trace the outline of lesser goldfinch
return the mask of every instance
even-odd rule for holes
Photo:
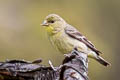
[[[106,66],[111,65],[108,62],[103,59],[100,55],[101,52],[95,48],[95,46],[84,36],[74,27],[69,24],[62,18],[56,14],[49,14],[45,19],[41,25],[44,26],[45,26],[45,28],[48,34],[49,38],[51,42],[61,53],[65,54],[69,53],[76,47],[78,50],[79,51],[83,52],[88,55],[88,57],[95,59],[97,61],[103,65]]]

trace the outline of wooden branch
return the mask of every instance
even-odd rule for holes
[[[87,77],[88,70],[88,66],[87,55],[81,52],[76,51],[78,50],[73,50],[69,55],[68,53],[63,61],[62,65],[61,65],[58,67],[54,67],[50,61],[49,60],[50,66],[51,67],[48,67],[41,65],[41,58],[40,60],[36,60],[32,62],[21,60],[8,60],[4,62],[0,62],[0,80],[88,80],[88,75]]]

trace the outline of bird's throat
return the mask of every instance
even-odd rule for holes
[[[54,28],[51,26],[47,26],[49,27],[45,27],[46,30],[49,35],[53,35],[54,33]]]

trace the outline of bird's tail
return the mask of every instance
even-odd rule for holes
[[[97,56],[97,58],[95,58],[99,63],[107,67],[107,66],[112,65],[110,63],[105,60],[100,56]]]

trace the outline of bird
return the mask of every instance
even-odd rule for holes
[[[46,16],[42,24],[41,25],[45,27],[45,31],[47,32],[48,36],[48,38],[54,47],[62,53],[65,54],[72,52],[73,49],[76,48],[77,48],[78,51],[83,52],[86,54],[87,54],[88,57],[93,59],[97,61],[101,64],[107,67],[108,66],[111,64],[108,62],[99,55],[102,53],[102,52],[95,48],[95,46],[83,35],[74,27],[66,22],[63,18],[56,14],[48,14],[50,15]]]

